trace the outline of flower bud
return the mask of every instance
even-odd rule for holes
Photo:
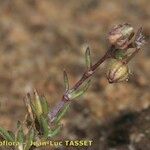
[[[128,67],[127,65],[122,63],[122,62],[115,59],[111,59],[109,63],[108,64],[108,70],[106,74],[107,78],[109,82],[109,83],[113,83],[125,81],[128,81],[129,71]]]
[[[109,33],[108,38],[108,39],[110,43],[111,44],[117,46],[115,47],[119,49],[123,49],[127,48],[128,44],[128,43],[133,36],[134,34],[133,28],[130,24],[126,23],[122,24],[120,24],[116,26],[113,27]]]

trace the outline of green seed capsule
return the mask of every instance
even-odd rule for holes
[[[108,64],[108,68],[106,69],[108,69],[106,75],[109,82],[110,83],[115,83],[125,81],[127,81],[129,76],[129,69],[127,65],[122,63],[121,61],[115,59],[111,59]]]

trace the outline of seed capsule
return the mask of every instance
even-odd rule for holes
[[[129,40],[130,41],[134,34],[133,28],[130,24],[126,23],[122,24],[120,24],[116,26],[115,25],[109,33],[108,38],[108,39],[110,43],[111,44],[117,46],[115,47],[119,49],[123,49],[127,48],[128,44]]]
[[[129,73],[129,69],[127,65],[122,63],[121,61],[115,59],[111,59],[108,64],[108,70],[106,74],[107,78],[109,82],[109,83],[113,83],[125,81],[128,81]]]

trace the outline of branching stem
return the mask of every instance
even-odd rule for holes
[[[77,81],[73,87],[69,90],[64,93],[62,97],[61,101],[59,101],[57,105],[54,108],[49,114],[50,122],[52,123],[55,119],[58,113],[59,113],[66,103],[70,104],[69,103],[70,101],[68,93],[70,92],[68,91],[74,91],[78,89],[85,81],[93,75],[98,67],[107,59],[111,57],[113,57],[115,50],[114,46],[111,46],[108,50],[104,55],[102,58],[100,58],[93,66],[92,65],[90,69],[85,71],[79,81]]]
[[[85,57],[88,59],[86,59],[88,63],[88,68],[83,74],[82,76],[75,84],[71,89],[67,89],[63,95],[61,101],[58,102],[58,103],[51,112],[49,112],[48,116],[51,124],[55,119],[57,116],[57,115],[63,108],[66,103],[70,102],[70,93],[75,91],[79,89],[81,85],[85,83],[87,79],[88,79],[94,74],[96,70],[103,62],[109,58],[115,58],[115,54],[117,50],[116,47],[117,46],[112,45],[106,52],[102,58],[100,58],[93,66],[91,62],[89,62],[88,61],[90,55],[90,51],[85,51],[88,53],[86,53],[88,57]],[[122,62],[125,64],[126,64],[137,54],[140,49],[141,45],[143,45],[145,41],[142,32],[142,27],[141,29],[140,27],[135,36],[134,42],[132,42],[130,43],[131,38],[135,35],[132,33],[131,36],[126,39],[128,43],[125,50],[126,51],[130,48],[135,48],[135,50],[127,59]],[[129,28],[129,25],[125,24],[123,25],[127,28]],[[122,29],[122,26],[117,26],[120,28],[119,31]],[[114,31],[112,32],[116,32],[117,35],[119,33],[115,31]],[[119,30],[116,28],[115,28],[115,30]],[[120,42],[122,42],[121,40]],[[90,66],[89,64],[90,63]]]

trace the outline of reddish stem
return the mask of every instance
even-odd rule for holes
[[[80,87],[84,82],[94,74],[96,69],[107,59],[113,56],[115,50],[114,46],[111,46],[110,48],[101,59],[99,59],[97,63],[96,63],[92,66],[90,67],[92,68],[86,71],[85,72],[80,79],[80,80],[69,90],[74,91]],[[59,101],[57,105],[54,108],[48,115],[50,119],[51,124],[55,119],[58,113],[59,113],[66,103],[70,102],[70,100],[68,96],[68,94],[69,93],[65,92],[62,97],[61,101]]]
[[[96,70],[106,59],[111,58],[115,58],[116,49],[115,46],[112,45],[102,58],[101,58],[92,66],[91,67],[91,68],[85,71],[79,81],[77,81],[73,87],[64,93],[61,100],[48,115],[50,119],[50,122],[53,122],[57,116],[57,115],[62,109],[66,103],[70,102],[69,95],[68,93],[71,91],[72,92],[76,90],[89,78],[94,74]],[[129,43],[126,49],[127,51],[129,48],[136,48],[136,50],[123,62],[126,64],[131,60],[140,49],[141,48],[137,48],[140,47],[144,42],[144,36],[142,34],[142,28],[140,28],[137,33],[135,39],[136,44],[137,46],[135,47],[135,42],[133,45],[133,42]],[[131,35],[131,37],[129,37],[128,41],[132,40],[131,39],[134,35],[135,34]]]

